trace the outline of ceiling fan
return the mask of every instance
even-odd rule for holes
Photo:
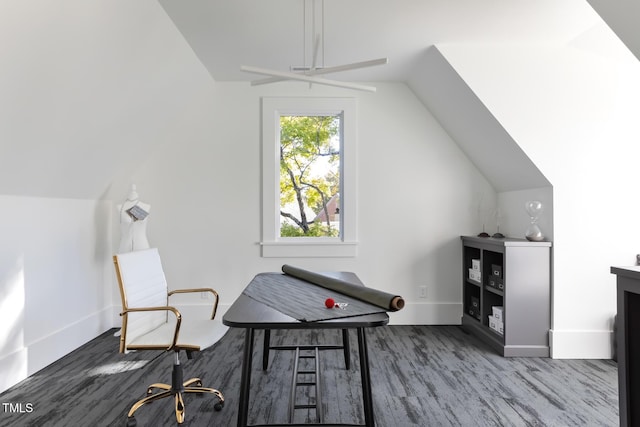
[[[328,67],[324,67],[324,0],[320,0],[320,17],[318,21],[316,14],[317,7],[317,0],[304,0],[303,12],[304,50],[304,57],[306,65],[307,33],[307,22],[309,18],[306,5],[311,1],[311,32],[314,39],[312,63],[310,66],[291,66],[289,72],[242,65],[239,70],[251,73],[263,75],[270,77],[252,81],[251,86],[273,83],[286,80],[293,80],[307,82],[311,84],[318,84],[352,89],[375,92],[376,87],[324,78],[320,76],[327,74],[387,64],[388,58],[382,58]],[[318,56],[322,50],[322,66],[318,66]],[[320,28],[317,32],[316,27]]]

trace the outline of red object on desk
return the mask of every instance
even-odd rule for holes
[[[335,303],[334,299],[330,298],[327,298],[325,302],[325,306],[328,308],[334,308],[336,304]]]

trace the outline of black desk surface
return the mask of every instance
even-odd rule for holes
[[[223,324],[231,327],[263,329],[323,329],[335,328],[339,329],[383,326],[388,324],[389,318],[387,313],[379,313],[312,322],[302,322],[243,294],[241,294],[223,316]],[[344,272],[333,272],[331,273],[322,273],[356,284],[362,285],[362,283],[354,273]]]

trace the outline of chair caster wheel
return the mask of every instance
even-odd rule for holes
[[[224,406],[224,402],[222,401],[217,403],[214,406],[214,410],[217,411],[221,411]]]
[[[128,417],[127,420],[126,427],[135,427],[137,426],[137,422],[135,418],[136,417]]]

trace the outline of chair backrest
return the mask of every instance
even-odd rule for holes
[[[113,257],[121,294],[123,311],[130,308],[153,307],[166,306],[168,301],[168,287],[157,248],[151,248],[122,254],[118,254]],[[149,312],[136,312],[123,315],[122,331],[120,351],[124,352],[128,343],[137,338],[159,327],[167,322],[167,311],[151,311]]]

